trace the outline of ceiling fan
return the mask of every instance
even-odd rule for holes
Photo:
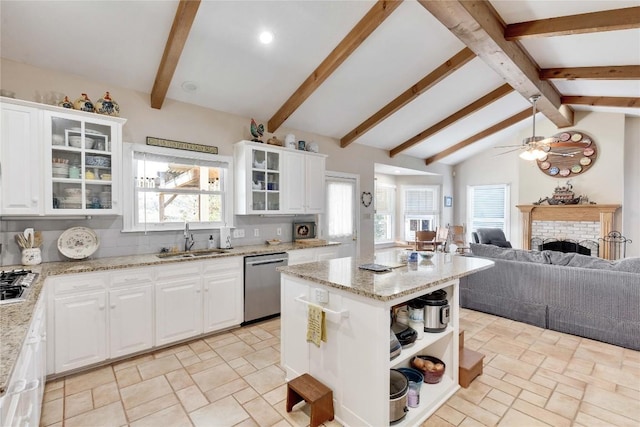
[[[519,157],[525,160],[539,160],[548,155],[556,155],[566,157],[572,157],[580,151],[565,153],[556,153],[551,151],[550,144],[559,142],[559,139],[555,137],[550,137],[546,138],[542,136],[536,136],[535,131],[535,116],[537,112],[536,104],[541,95],[534,95],[529,98],[532,104],[532,118],[533,122],[532,129],[532,136],[524,139],[521,145],[497,146],[493,148],[507,148],[518,147],[514,149],[500,153],[500,155],[519,150],[524,150],[519,155]]]

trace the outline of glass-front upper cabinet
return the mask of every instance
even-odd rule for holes
[[[121,129],[124,119],[106,117],[88,113],[72,113],[68,114],[46,111],[45,116],[44,135],[48,148],[45,153],[45,174],[49,179],[45,179],[45,214],[71,215],[75,214],[92,215],[119,214],[121,210],[118,203],[120,188]]]
[[[242,141],[235,146],[236,173],[236,214],[278,213],[282,211],[281,193],[282,189],[282,150],[271,149],[263,144],[246,141]]]

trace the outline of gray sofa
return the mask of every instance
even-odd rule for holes
[[[640,351],[640,258],[629,258],[618,261],[609,261],[583,255],[550,251],[530,251],[502,248],[493,245],[471,244],[472,255],[492,259],[496,267],[460,278],[460,302],[462,307],[489,313],[541,327],[593,339]]]

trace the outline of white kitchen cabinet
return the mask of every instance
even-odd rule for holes
[[[85,214],[90,215],[112,215],[121,213],[119,200],[121,172],[121,130],[124,120],[94,114],[89,117],[65,112],[45,111],[43,129],[46,145],[44,169],[47,178],[45,182],[45,214],[52,215]]]
[[[152,348],[154,344],[154,326],[153,319],[154,299],[153,268],[139,268],[137,269],[127,269],[112,272],[110,278],[109,303],[109,342],[110,346],[109,353],[111,358],[118,358],[136,352]]]
[[[40,131],[41,113],[37,108],[7,103],[7,99],[3,97],[0,106],[1,117],[0,122],[0,215],[39,215],[43,213],[43,181],[42,164],[43,158]]]
[[[159,267],[158,275],[155,290],[156,345],[159,346],[201,334],[203,330],[202,280],[200,270],[200,261],[191,263],[179,263],[179,265],[163,266]]]
[[[269,145],[245,141],[236,144],[234,148],[235,182],[236,214],[250,214],[283,213],[281,196],[282,176],[282,150]]]
[[[0,143],[0,214],[7,216],[21,216],[115,215],[120,214],[122,127],[127,120],[120,118],[107,116],[21,100],[2,98],[2,131]]]
[[[106,335],[107,328],[106,305],[106,295],[104,291],[90,293],[64,297],[55,297],[55,372],[62,372],[105,360],[107,356]]]
[[[233,257],[203,262],[203,284],[204,332],[207,333],[239,325],[243,322],[243,257]]]
[[[58,373],[103,361],[108,357],[107,342],[107,295],[108,275],[104,273],[82,273],[48,278],[46,284],[49,295],[49,320],[52,325],[51,331],[54,336],[49,336],[48,345],[48,351],[53,352],[53,372]]]
[[[8,381],[7,391],[0,399],[0,426],[37,426],[39,422],[43,395],[46,378],[46,301],[42,295],[36,306],[30,328],[17,360],[12,374]]]
[[[324,212],[324,204],[325,186],[324,182],[325,164],[326,156],[324,155],[292,150],[286,150],[283,154],[284,165],[283,169],[284,209],[284,213],[291,213],[312,214]]]
[[[324,179],[326,155],[288,149],[282,147],[257,143],[249,141],[239,141],[234,148],[236,214],[312,214],[324,212]]]

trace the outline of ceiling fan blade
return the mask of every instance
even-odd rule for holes
[[[493,157],[499,156],[510,153],[516,151],[520,150],[521,147],[518,147],[518,148],[505,151],[501,153],[494,155]],[[493,147],[496,148],[498,147]]]

